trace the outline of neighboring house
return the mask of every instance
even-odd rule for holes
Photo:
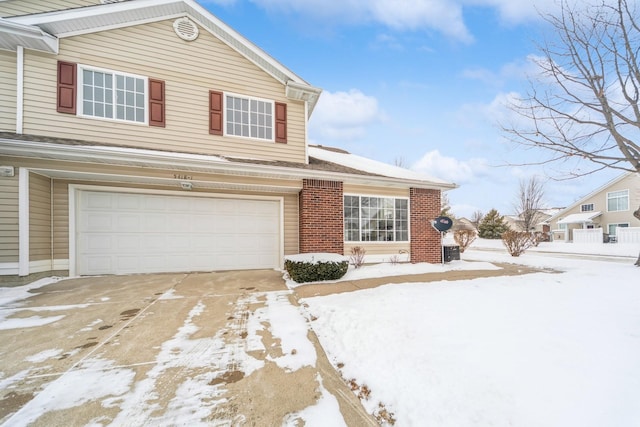
[[[640,175],[636,173],[625,173],[584,197],[553,216],[548,221],[552,228],[553,240],[566,242],[583,241],[578,236],[589,234],[596,236],[590,241],[617,241],[620,228],[640,227],[640,221],[633,216],[633,211],[637,209],[640,204]],[[591,232],[575,231],[577,230],[594,230]]]
[[[537,210],[533,219],[534,227],[531,231],[539,233],[550,233],[550,228],[548,221],[551,217],[561,211],[564,208],[548,208]],[[510,229],[517,231],[524,231],[524,221],[520,215],[505,215],[504,218]]]
[[[440,262],[440,235],[430,225],[440,211],[441,192],[455,185],[329,148],[308,146],[308,121],[322,93],[191,0],[54,0],[46,1],[0,0],[0,217],[0,276],[24,276],[55,271],[76,275],[281,268],[286,254],[321,252],[348,254],[353,246],[363,246],[368,254],[387,255],[409,252],[411,262]]]

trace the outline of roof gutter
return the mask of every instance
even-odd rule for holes
[[[11,22],[4,18],[0,18],[0,46],[12,51],[16,51],[19,46],[29,49],[42,51],[57,54],[59,47],[58,39],[40,29],[39,27],[21,23]]]
[[[163,168],[175,170],[185,170],[241,176],[267,177],[278,179],[303,179],[308,178],[330,180],[338,180],[355,184],[377,185],[395,187],[405,187],[444,190],[449,190],[459,187],[455,184],[445,184],[372,175],[362,175],[291,167],[256,164],[245,164],[226,160],[221,157],[180,153],[178,158],[174,153],[137,149],[124,149],[100,146],[66,145],[53,143],[7,139],[3,137],[0,141],[0,151],[3,155],[26,158],[46,158],[58,160],[86,162],[88,157],[95,163],[122,166]]]

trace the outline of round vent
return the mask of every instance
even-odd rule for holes
[[[173,26],[176,33],[181,39],[188,41],[192,41],[196,39],[199,35],[199,31],[197,25],[187,17],[183,17],[175,20]]]

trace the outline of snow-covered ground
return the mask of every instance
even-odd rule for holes
[[[544,244],[516,259],[509,256],[500,241],[478,241],[457,261],[443,265],[417,264],[376,264],[350,270],[342,280],[447,271],[499,268],[492,263],[504,262],[553,269],[543,273],[453,281],[385,285],[378,288],[304,299],[302,308],[290,304],[287,291],[259,294],[265,304],[247,318],[247,351],[261,346],[259,334],[266,324],[274,338],[280,340],[284,355],[272,360],[288,371],[316,363],[315,351],[306,337],[305,315],[333,364],[364,398],[363,403],[370,412],[395,422],[395,426],[536,426],[640,426],[640,279],[640,269],[632,265],[639,248],[608,245],[582,249],[590,255],[557,254],[553,252],[578,252],[578,245]],[[55,381],[11,420],[23,425],[48,410],[82,404],[86,396],[118,395],[122,412],[114,425],[126,425],[137,414],[143,416],[139,421],[154,425],[138,395],[149,377],[134,387],[130,368],[106,366],[102,381],[87,381],[84,372],[95,368],[100,360],[90,358]],[[20,288],[0,288],[0,329],[29,328],[50,323],[51,318],[31,317],[18,326],[10,316],[38,288],[60,279],[48,278]],[[191,380],[189,393],[175,395],[170,411],[180,425],[194,425],[199,415],[212,409],[216,402],[204,406],[199,398],[212,395],[211,379],[217,374],[209,372],[200,385]],[[283,420],[283,425],[297,425],[302,418],[308,426],[343,425],[336,398],[325,389],[318,377],[320,398],[316,404]],[[216,337],[194,339],[187,335],[195,331],[191,322],[202,310],[202,301],[194,299],[197,304],[174,337],[161,347],[175,350],[205,343],[213,349],[222,340]],[[28,357],[35,364],[59,355],[61,350],[54,348]],[[152,375],[177,363],[172,356],[170,365],[164,362],[162,350]],[[236,355],[246,369],[257,362],[245,351]],[[208,349],[197,362],[206,367],[215,362]],[[5,378],[0,372],[0,389],[5,389],[20,376]],[[183,298],[170,289],[159,301]],[[41,406],[42,401],[55,394],[57,406]],[[76,393],[64,392],[71,387]]]
[[[371,413],[383,408],[392,413],[397,426],[582,426],[640,426],[640,270],[630,262],[594,261],[592,257],[567,258],[538,252],[549,251],[546,244],[517,258],[512,258],[504,251],[486,250],[497,242],[481,241],[462,255],[463,259],[490,262],[515,262],[531,266],[553,268],[562,271],[459,281],[390,285],[354,292],[305,299],[314,329],[334,365],[361,390],[371,390],[364,404]],[[612,254],[608,245],[590,253],[634,256],[639,248],[630,248],[626,254],[617,246]]]

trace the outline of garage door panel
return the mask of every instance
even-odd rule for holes
[[[84,225],[83,229],[87,230],[104,231],[109,231],[113,230],[114,219],[111,215],[101,214],[92,213],[88,214],[84,218],[83,225]]]
[[[122,232],[123,231],[136,231],[140,229],[141,225],[141,216],[137,214],[120,214],[122,215],[117,215],[116,219],[117,225],[117,230]]]
[[[79,196],[76,231],[77,235],[77,268],[79,274],[95,274],[144,273],[259,268],[278,268],[280,260],[280,202],[273,200],[254,200],[223,198],[207,198],[187,196],[149,195],[142,194],[81,191]]]
[[[85,207],[93,209],[107,209],[112,207],[113,199],[111,194],[107,193],[91,193],[83,200]]]
[[[112,197],[112,199],[119,210],[128,211],[137,211],[140,209],[141,203],[140,197],[135,197],[137,196],[132,194],[130,195],[123,194]]]

